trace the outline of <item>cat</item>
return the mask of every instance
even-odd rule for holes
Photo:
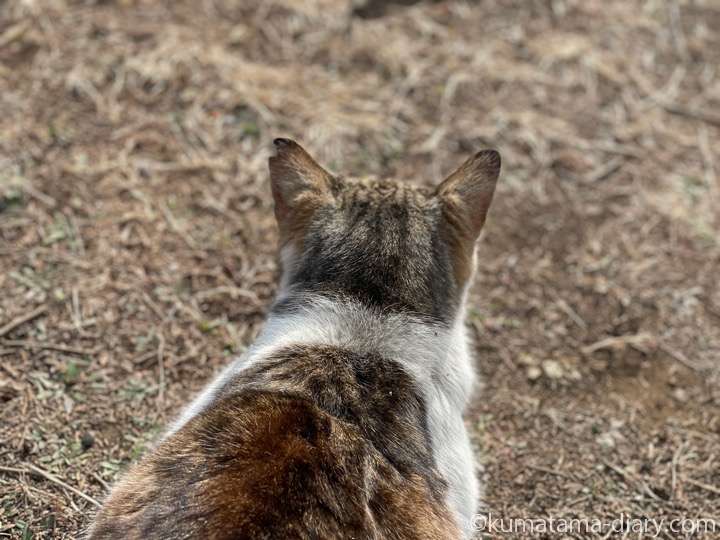
[[[278,295],[258,340],[202,392],[143,460],[120,480],[91,524],[88,539],[374,539],[419,539],[436,540],[468,538],[479,498],[471,444],[461,416],[473,391],[474,375],[464,324],[465,302],[474,271],[476,240],[486,219],[500,171],[500,155],[494,150],[479,151],[435,189],[375,178],[358,180],[331,175],[293,140],[275,139],[277,154],[269,159],[271,188],[279,230],[281,273]]]

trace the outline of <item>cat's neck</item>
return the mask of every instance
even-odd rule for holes
[[[458,313],[452,326],[407,314],[378,310],[359,303],[325,296],[305,294],[301,297],[285,295],[274,307],[266,325],[255,343],[248,352],[250,361],[260,360],[273,350],[305,344],[331,345],[360,354],[372,354],[398,361],[418,379],[427,380],[447,379],[447,389],[459,406],[464,406],[471,390],[473,380],[463,380],[466,366],[469,362],[469,350],[464,322],[464,310]],[[441,391],[445,384],[440,384]]]
[[[286,345],[315,343],[340,347],[358,353],[372,353],[391,358],[406,354],[409,349],[413,349],[412,343],[448,345],[447,341],[453,339],[453,326],[408,313],[379,309],[344,297],[298,292],[284,293],[273,306],[268,320],[258,339],[258,346],[282,347]],[[462,325],[462,320],[458,316],[458,323]]]

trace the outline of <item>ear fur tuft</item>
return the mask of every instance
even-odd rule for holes
[[[304,193],[309,192],[319,193],[326,189],[331,175],[316,162],[301,146],[291,139],[277,138],[273,142],[277,150],[277,154],[269,158],[270,180],[272,193],[275,204],[275,213],[278,223],[282,226],[298,197]]]
[[[478,152],[470,158],[457,170],[438,186],[437,192],[447,203],[460,208],[467,219],[465,221],[469,224],[471,233],[477,238],[483,226],[493,197],[501,166],[500,154],[494,150],[489,149]]]

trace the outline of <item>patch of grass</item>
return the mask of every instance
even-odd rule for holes
[[[479,450],[482,454],[486,454],[491,437],[487,430],[488,425],[492,420],[492,416],[487,416],[480,419],[475,425],[475,440]]]
[[[49,229],[46,235],[42,239],[42,244],[46,246],[50,245],[54,243],[62,241],[69,237],[68,230],[65,223],[59,222],[55,222]]]
[[[221,326],[223,320],[215,319],[210,321],[206,320],[199,320],[197,323],[197,327],[202,333],[209,334],[214,332],[217,328]]]
[[[53,299],[56,303],[61,304],[63,304],[67,298],[67,297],[63,290],[56,287],[53,291]]]
[[[61,371],[61,375],[64,382],[67,386],[72,386],[77,383],[84,370],[85,370],[90,362],[86,359],[78,359],[74,357],[64,357],[67,363],[66,364],[64,370]]]
[[[691,220],[691,225],[701,245],[706,248],[711,249],[720,247],[720,241],[718,238],[718,231],[707,225],[696,220]]]
[[[391,162],[399,159],[403,157],[406,153],[405,148],[399,143],[393,143],[386,151],[382,153],[380,157],[380,161],[381,165],[386,166]]]
[[[54,514],[49,514],[40,520],[40,526],[45,529],[54,530],[56,526],[56,518]]]
[[[260,128],[256,123],[252,122],[244,122],[242,129],[242,134],[248,136],[258,136],[260,133]]]
[[[487,317],[487,316],[483,310],[479,308],[470,308],[468,311],[468,315],[473,318],[479,320],[477,321],[483,322]]]
[[[135,352],[138,353],[145,351],[150,345],[156,344],[157,340],[157,334],[154,328],[148,331],[145,335],[137,337],[136,340]]]
[[[6,191],[0,198],[0,214],[5,213],[9,213],[17,211],[22,207],[23,203],[23,199],[21,193],[18,191]]]
[[[34,535],[30,528],[30,524],[26,522],[18,521],[15,527],[21,531],[21,537],[20,535],[21,540],[31,540]]]
[[[116,480],[119,475],[124,468],[123,463],[131,463],[127,459],[123,462],[123,461],[119,459],[103,460],[98,464],[100,468],[99,475],[106,480],[110,480],[112,481]]]
[[[149,387],[149,383],[145,380],[137,376],[133,376],[128,381],[122,393],[123,399],[136,403],[143,401],[146,398]]]
[[[11,213],[16,213],[24,206],[24,200],[22,191],[23,187],[27,185],[28,181],[20,172],[18,164],[7,158],[0,157],[0,214]]]
[[[132,436],[126,437],[134,443],[127,455],[127,460],[131,462],[137,462],[144,455],[155,439],[160,429],[160,425],[156,425],[150,428],[146,428],[142,435],[136,437]]]

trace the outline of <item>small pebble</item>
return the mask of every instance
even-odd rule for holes
[[[88,449],[93,446],[93,445],[95,441],[94,436],[89,432],[85,432],[81,439],[81,444],[84,449]]]
[[[564,371],[560,363],[554,360],[546,360],[542,362],[542,369],[546,376],[552,379],[560,379],[564,376]]]

